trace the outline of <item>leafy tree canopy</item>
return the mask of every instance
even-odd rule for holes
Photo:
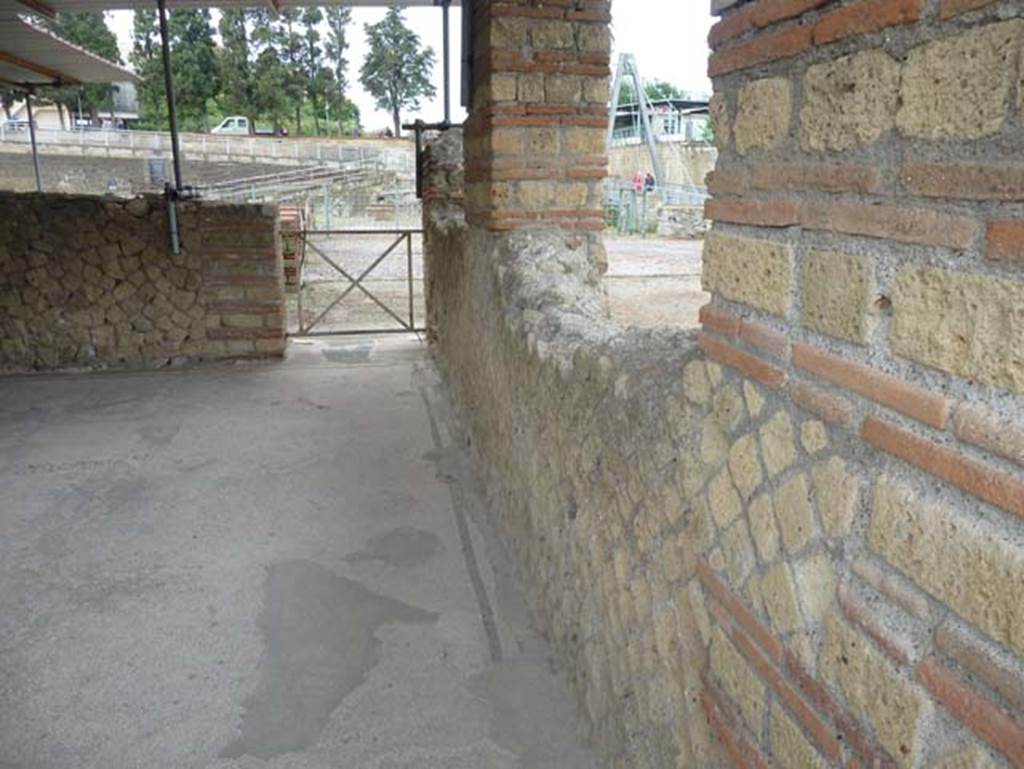
[[[407,109],[418,109],[421,97],[433,97],[436,91],[430,80],[435,58],[433,49],[422,47],[419,37],[406,26],[402,10],[391,8],[383,20],[365,27],[370,48],[361,69],[360,82],[374,98],[378,107],[391,112],[396,136],[401,132],[401,111]]]

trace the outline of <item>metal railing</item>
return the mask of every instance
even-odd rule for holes
[[[233,161],[257,161],[272,164],[318,164],[379,163],[389,170],[412,173],[415,167],[414,150],[411,143],[385,142],[352,138],[296,138],[182,133],[179,138],[183,156],[194,160]],[[168,132],[124,130],[71,130],[41,127],[36,129],[36,139],[42,153],[51,154],[121,157],[169,157],[171,153],[171,138]],[[0,121],[0,150],[31,152],[30,133],[27,128],[12,128]]]

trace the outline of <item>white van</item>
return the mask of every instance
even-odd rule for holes
[[[241,116],[230,116],[225,118],[222,122],[211,130],[211,134],[234,134],[249,135],[252,133],[250,121],[247,117]]]

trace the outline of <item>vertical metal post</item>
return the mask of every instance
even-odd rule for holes
[[[451,122],[451,99],[450,68],[450,27],[449,23],[450,9],[450,0],[441,0],[443,19],[443,77],[444,99],[444,122],[447,124]]]
[[[407,267],[409,300],[409,324],[410,330],[415,330],[414,301],[413,261],[412,250],[412,233],[406,233],[407,253]]]
[[[26,92],[26,102],[29,125],[33,165],[37,192],[42,192],[41,176],[36,138],[36,133],[35,124],[32,107],[32,91],[31,89]]]
[[[171,65],[168,24],[166,6],[166,0],[157,0],[159,25],[161,40],[165,87],[169,118],[172,147],[172,153],[175,184],[175,191],[179,193],[183,190],[178,132]]]

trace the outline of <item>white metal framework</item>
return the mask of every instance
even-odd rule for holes
[[[651,123],[652,107],[643,86],[636,59],[633,54],[623,53],[619,58],[613,84],[606,141],[606,149],[610,151],[612,142],[623,79],[630,78],[637,101],[642,127],[650,153],[652,166],[658,185],[665,181],[663,169]]]

